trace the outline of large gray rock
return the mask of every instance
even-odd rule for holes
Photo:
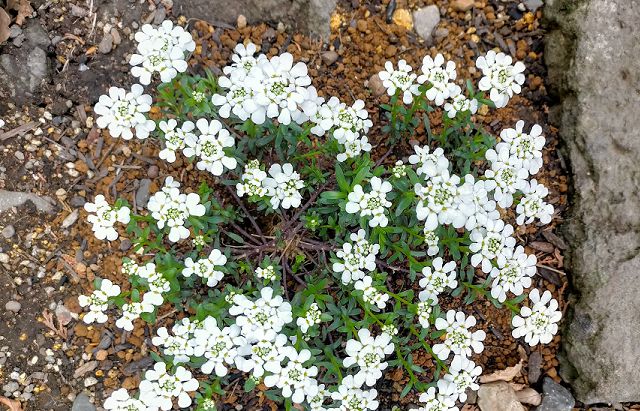
[[[574,192],[572,210],[564,228],[571,247],[568,260],[576,296],[565,322],[564,347],[566,358],[575,372],[564,372],[563,377],[570,379],[577,399],[585,403],[640,402],[640,309],[637,301],[640,289],[640,135],[637,125],[640,112],[640,32],[637,28],[640,17],[640,0],[547,0],[545,14],[554,30],[548,35],[545,52],[552,89],[562,101],[554,116],[560,125],[560,135],[566,146],[573,176]]]
[[[174,14],[182,14],[188,17],[195,17],[215,23],[220,21],[230,24],[235,24],[239,15],[244,15],[249,23],[264,22],[278,23],[280,21],[306,33],[322,37],[328,39],[330,32],[329,20],[336,5],[336,0],[174,0]]]
[[[575,405],[575,401],[571,393],[568,389],[557,383],[549,377],[545,377],[543,384],[543,398],[541,404],[534,411],[571,411]]]

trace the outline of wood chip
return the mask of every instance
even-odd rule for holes
[[[505,369],[496,371],[490,374],[480,376],[479,382],[484,384],[493,382],[498,381],[510,381],[514,378],[519,375],[522,370],[523,364],[523,360],[520,360],[519,363],[512,367],[508,367]]]

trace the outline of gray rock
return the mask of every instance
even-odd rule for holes
[[[414,26],[417,33],[427,42],[431,42],[433,33],[440,21],[440,14],[438,6],[434,5],[431,5],[415,11],[413,15]]]
[[[31,201],[36,207],[40,211],[51,213],[54,211],[55,202],[48,197],[41,197],[31,193],[23,192],[17,192],[2,190],[0,190],[0,212],[8,209],[12,207],[17,207],[23,204],[27,201]]]
[[[80,208],[78,207],[83,207],[86,202],[86,199],[83,197],[79,196],[75,196],[71,198],[70,202],[70,206]]]
[[[336,5],[336,0],[185,0],[175,2],[173,9],[173,15],[183,14],[187,17],[195,17],[210,21],[221,21],[236,26],[238,15],[244,15],[249,24],[260,22],[283,22],[303,32],[328,39],[330,32],[329,22]]]
[[[19,36],[23,33],[23,31],[21,27],[15,24],[10,27],[10,29],[9,38],[13,39]]]
[[[21,310],[21,305],[19,302],[11,300],[12,301],[8,301],[5,305],[5,309],[12,312],[17,313]]]
[[[529,11],[534,12],[545,4],[543,2],[542,0],[524,0],[524,4]]]
[[[72,406],[71,411],[95,411],[96,407],[91,403],[87,394],[83,392],[78,394],[75,399]]]
[[[536,411],[572,411],[575,401],[571,393],[564,387],[548,377],[545,377],[543,384],[543,396],[541,404],[536,409]]]
[[[563,102],[552,110],[552,122],[560,126],[559,134],[566,146],[574,187],[573,204],[563,229],[569,248],[567,258],[574,288],[577,292],[566,319],[563,341],[566,363],[561,364],[564,371],[573,366],[573,372],[563,371],[563,377],[569,378],[577,400],[586,403],[640,402],[640,319],[637,300],[640,290],[638,275],[640,271],[640,180],[640,141],[637,125],[640,102],[640,31],[636,30],[640,17],[640,0],[547,0],[545,7],[545,15],[551,26],[556,28],[547,35],[545,52],[550,90]]]
[[[98,46],[98,51],[103,54],[107,54],[110,53],[113,47],[113,37],[110,33],[106,33],[103,37]]]
[[[62,222],[61,224],[61,228],[65,229],[71,227],[78,220],[79,216],[79,211],[78,209],[74,209]]]
[[[139,187],[135,195],[136,203],[137,207],[145,207],[150,197],[150,191],[149,193],[151,183],[151,179],[141,179]]]
[[[8,225],[4,227],[1,233],[1,234],[5,239],[9,239],[14,236],[15,232],[15,228],[12,225]]]
[[[43,27],[39,24],[35,22],[30,22],[24,31],[24,34],[28,43],[30,47],[37,47],[45,49],[50,45],[51,41],[47,33]]]
[[[5,103],[12,100],[14,103],[23,104],[33,96],[41,85],[47,78],[48,74],[48,61],[45,51],[41,48],[36,46],[32,48],[24,47],[13,51],[14,54],[4,54],[0,55],[0,94],[3,98],[0,101],[0,107]]]

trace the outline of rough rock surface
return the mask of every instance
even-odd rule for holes
[[[501,381],[481,385],[478,392],[478,405],[481,411],[525,411],[524,407],[518,400],[515,391],[507,382]]]
[[[574,407],[575,401],[568,389],[557,383],[549,377],[545,377],[543,384],[543,398],[540,406],[535,409],[535,411],[571,411]]]
[[[283,22],[301,31],[327,39],[330,32],[329,20],[336,5],[336,0],[174,0],[174,14],[178,13],[190,17],[196,17],[213,23],[221,21],[234,26],[239,15],[244,15],[249,24],[260,22]]]
[[[640,37],[636,22],[640,21],[640,0],[547,0],[545,14],[553,31],[548,35],[545,56],[549,70],[550,85],[562,102],[555,112],[556,124],[560,124],[560,134],[566,146],[573,176],[574,194],[572,211],[565,225],[565,233],[571,247],[566,266],[570,267],[575,294],[575,302],[565,321],[564,347],[566,358],[571,365],[562,376],[571,381],[577,399],[585,403],[640,401],[640,321],[637,299],[640,294],[640,167],[640,134],[637,126],[640,103]]]
[[[414,26],[417,33],[429,44],[432,40],[432,35],[440,20],[440,12],[438,6],[434,5],[431,5],[415,11],[413,15]]]

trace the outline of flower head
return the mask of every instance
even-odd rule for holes
[[[558,309],[558,302],[552,298],[551,292],[547,290],[541,295],[539,289],[534,289],[529,293],[529,297],[532,307],[522,307],[519,315],[514,316],[512,320],[513,329],[512,334],[514,338],[524,337],[525,341],[531,346],[535,346],[539,343],[546,344],[550,342],[558,330],[558,323],[563,315]]]
[[[99,116],[96,121],[97,126],[102,129],[108,128],[109,134],[113,137],[121,137],[126,140],[132,139],[135,131],[135,136],[139,139],[146,139],[156,126],[154,121],[147,119],[146,115],[151,109],[152,99],[151,95],[143,94],[144,88],[138,84],[133,84],[129,93],[124,88],[110,87],[107,95],[101,95],[98,102],[94,107],[95,113]]]
[[[476,321],[474,316],[467,316],[462,312],[457,312],[453,310],[449,310],[446,314],[445,318],[437,318],[435,324],[437,330],[445,330],[444,342],[433,346],[434,353],[442,360],[446,360],[452,351],[455,356],[462,356],[467,357],[471,356],[472,352],[479,353],[483,351],[484,347],[482,341],[484,341],[486,334],[483,330],[478,330],[472,333],[469,329],[476,325]]]
[[[386,89],[389,96],[395,95],[397,90],[401,91],[404,104],[411,104],[413,101],[413,96],[419,94],[418,85],[415,81],[418,76],[412,72],[412,67],[407,64],[405,60],[402,59],[398,61],[398,69],[394,69],[392,62],[388,61],[385,64],[385,70],[378,73],[379,78]]]
[[[103,195],[100,194],[95,197],[94,203],[88,202],[84,204],[84,209],[91,214],[87,217],[87,221],[92,224],[92,230],[97,239],[112,241],[117,239],[119,235],[114,226],[116,222],[127,224],[130,220],[130,209],[124,205],[117,208],[107,203]]]
[[[480,56],[476,61],[476,67],[482,71],[483,76],[478,85],[480,90],[485,91],[489,90],[491,99],[495,104],[497,108],[505,107],[511,97],[515,94],[519,94],[521,90],[521,86],[524,82],[525,78],[523,72],[525,68],[524,64],[520,62],[513,64],[510,56],[490,50],[485,56]]]

